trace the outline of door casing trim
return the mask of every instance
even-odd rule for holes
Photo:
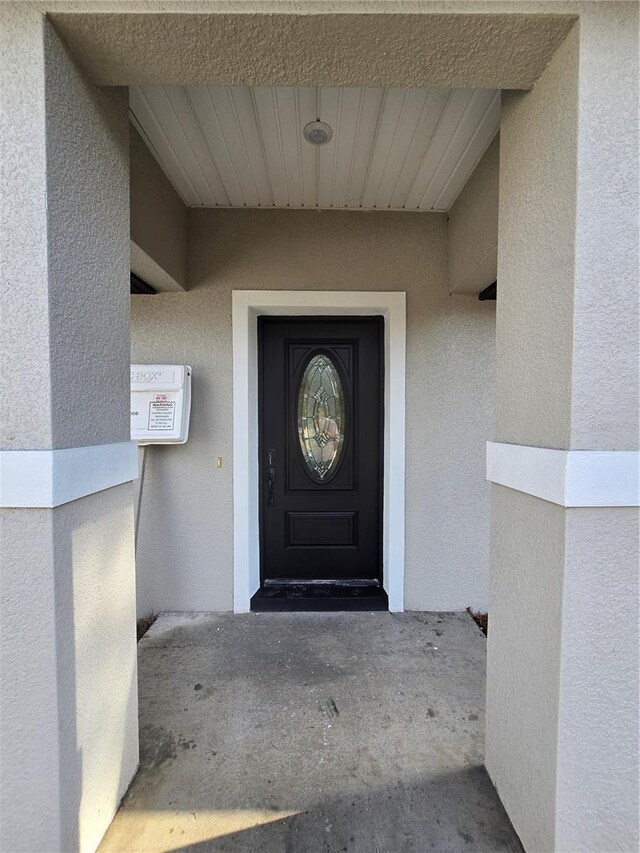
[[[233,364],[233,408],[234,612],[249,612],[251,596],[260,588],[259,535],[258,404],[258,359],[257,316],[266,314],[275,316],[382,315],[385,321],[384,339],[385,381],[383,504],[383,583],[389,598],[389,611],[396,612],[404,611],[405,525],[405,384],[406,362],[406,294],[402,292],[322,291],[234,291],[232,295]]]

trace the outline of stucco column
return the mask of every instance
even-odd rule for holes
[[[48,22],[31,4],[4,4],[0,24],[2,79],[2,248],[2,405],[2,432],[0,450],[0,519],[2,526],[1,611],[1,848],[8,851],[95,850],[135,770],[138,754],[132,486],[136,452],[130,447],[128,414],[129,352],[128,116],[126,90],[96,88],[85,78]]]
[[[504,93],[501,137],[497,329],[497,386],[496,441],[488,446],[488,476],[492,481],[492,562],[487,693],[487,768],[527,851],[636,851],[638,843],[638,206],[638,12],[636,4],[590,3],[530,93]]]

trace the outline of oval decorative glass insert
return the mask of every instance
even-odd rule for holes
[[[322,354],[312,357],[305,370],[301,381],[297,404],[298,432],[303,457],[309,473],[318,481],[325,480],[330,471],[338,461],[343,443],[345,406],[342,385],[335,365],[327,355]]]

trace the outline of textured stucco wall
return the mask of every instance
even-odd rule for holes
[[[3,130],[9,142],[3,162],[3,212],[9,207],[8,251],[2,258],[11,276],[5,284],[2,336],[9,338],[9,359],[2,371],[8,397],[2,408],[4,447],[14,449],[82,446],[128,440],[129,345],[128,120],[126,91],[98,89],[84,77],[51,27],[32,6],[9,4],[2,8],[3,105],[14,105],[3,114]],[[7,851],[94,850],[135,770],[137,755],[135,615],[132,488],[128,483],[53,509],[1,509],[2,545],[0,618],[2,664],[1,767],[2,849]]]
[[[135,635],[135,576],[134,571],[132,485],[124,484],[54,509],[55,600],[61,612],[57,613],[58,699],[59,705],[61,804],[66,821],[63,836],[70,840],[61,849],[95,850],[136,770],[138,761],[137,666]],[[73,671],[68,666],[71,656],[74,661]]]
[[[52,28],[32,8],[9,4],[2,12],[3,67],[2,98],[8,120],[3,122],[3,237],[7,242],[3,249],[3,391],[2,446],[6,449],[38,449],[114,442],[128,438],[128,416],[122,405],[128,394],[128,299],[128,124],[126,91],[118,89],[97,89],[80,73]],[[112,358],[121,370],[104,371]],[[96,417],[86,418],[87,408],[96,412]]]
[[[484,443],[492,429],[494,305],[447,295],[445,216],[427,214],[278,211],[191,211],[189,292],[132,298],[132,358],[137,362],[185,362],[193,366],[193,407],[189,442],[183,447],[156,447],[149,450],[137,556],[139,609],[229,610],[232,606],[232,408],[231,289],[275,289],[406,290],[408,310],[407,376],[406,605],[409,609],[457,609],[487,605],[488,544],[488,487],[484,480]],[[215,456],[223,455],[223,468],[215,469]]]
[[[638,655],[639,641],[638,568],[640,564],[640,521],[637,508],[581,508],[567,511],[562,642],[562,672],[559,705],[559,717],[556,850],[604,850],[637,851],[639,844],[640,806],[638,751],[640,704]]]
[[[364,2],[350,7],[344,3],[290,3],[277,1],[264,4],[213,2],[198,3],[191,10],[178,3],[145,4],[144,13],[114,14],[103,4],[104,14],[73,14],[74,4],[65,4],[73,13],[52,15],[56,26],[95,81],[104,85],[141,84],[159,82],[178,85],[217,82],[221,84],[358,86],[373,85],[411,87],[428,85],[497,88],[530,88],[572,24],[571,11],[561,4],[559,16],[547,7],[545,15],[531,15],[517,3],[518,15],[509,14],[505,3],[488,3],[485,11],[477,3],[455,4],[455,15],[447,14],[441,3],[412,4],[400,10],[397,3]],[[175,12],[170,28],[158,10]]]
[[[132,487],[127,483],[54,509],[4,509],[1,518],[3,564],[1,594],[2,739],[0,744],[2,851],[94,850],[111,819],[137,767],[137,705]]]
[[[44,93],[45,72],[40,14],[26,6],[15,5],[0,14],[0,53],[2,60],[0,91],[3,116],[13,117],[0,123],[2,154],[0,158],[0,243],[2,303],[2,334],[0,338],[0,383],[1,393],[0,446],[4,449],[51,447],[52,434],[50,415],[50,376],[47,275],[46,204],[46,171]],[[22,320],[27,315],[30,319],[30,328],[27,334]],[[35,418],[32,410],[38,400],[41,414]],[[25,386],[16,394],[16,379]],[[28,387],[21,379],[28,375]]]
[[[498,273],[500,291],[496,317],[496,437],[498,441],[563,448],[570,445],[570,433],[578,98],[579,29],[574,28],[530,93],[503,93],[501,126]],[[486,766],[526,850],[547,851],[555,849],[557,752],[565,547],[565,509],[501,486],[491,486],[491,630],[488,644]]]
[[[638,386],[637,261],[637,134],[638,4],[601,3],[585,7],[576,25],[530,93],[504,93],[501,129],[497,323],[496,334],[496,428],[498,440],[529,445],[594,450],[637,447]],[[486,762],[519,836],[528,850],[636,850],[638,845],[637,736],[638,514],[633,508],[566,509],[496,486],[492,490],[492,568],[488,657]]]
[[[637,3],[613,4],[594,4],[580,20],[579,129],[577,159],[576,252],[573,336],[571,447],[576,448],[619,450],[639,448],[639,390],[638,143],[639,9]],[[638,746],[638,566],[640,562],[640,525],[637,509],[575,509],[567,512],[563,640],[556,831],[556,848],[637,850],[639,845]],[[599,643],[591,629],[597,618],[601,630]],[[612,724],[611,699],[616,707]]]
[[[2,828],[1,850],[44,850],[46,839],[53,845],[59,844],[62,836],[60,792],[58,733],[59,721],[56,676],[56,620],[51,617],[53,607],[52,512],[45,510],[3,509],[0,513],[0,551],[2,555],[0,570],[0,671],[2,678],[0,697],[0,763],[5,781],[0,787],[0,821]]]
[[[558,713],[561,647],[565,510],[558,506],[526,494],[495,485],[491,489],[491,558],[490,629],[488,638],[486,767],[527,851],[553,851],[554,847]]]
[[[503,286],[497,316],[497,439],[558,448],[617,450],[635,449],[639,446],[638,303],[638,92],[638,6],[634,3],[594,3],[587,9],[531,93],[504,93],[501,130],[499,227],[505,238],[499,243],[498,278]]]
[[[496,440],[558,448],[569,448],[571,423],[571,378],[575,235],[578,55],[579,28],[570,34],[530,93],[503,93],[501,126],[498,274],[500,298],[497,308],[496,349]]]
[[[157,162],[136,130],[131,126],[130,134],[130,239],[183,289],[186,285],[187,275],[187,209],[166,177]],[[149,276],[145,267],[141,265],[136,268],[137,253],[132,253],[132,269],[151,285],[163,287],[164,277]]]
[[[46,63],[45,74],[47,169],[47,234],[51,385],[53,447],[66,447],[123,441],[129,438],[128,392],[129,302],[127,297],[129,276],[128,105],[126,89],[99,89],[87,81],[50,25],[44,27]],[[35,400],[32,417],[36,416],[40,408]]]
[[[638,579],[640,524],[636,508],[564,508],[500,486],[492,486],[490,628],[488,645],[486,762],[489,773],[527,851],[635,851],[638,845],[638,687]]]
[[[581,54],[579,84],[580,115],[577,160],[578,186],[576,210],[576,283],[574,296],[571,428],[571,446],[575,449],[628,450],[640,448],[640,346],[638,218],[639,122],[639,3],[595,3],[580,21]]]
[[[477,293],[497,280],[498,209],[499,185],[499,134],[489,146],[448,214],[448,251],[449,291],[455,293]]]

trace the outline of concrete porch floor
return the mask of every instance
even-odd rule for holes
[[[522,848],[483,767],[485,639],[467,614],[266,613],[262,614],[170,614],[161,616],[139,644],[141,766],[101,846],[100,851],[285,851],[289,853],[408,853],[414,851],[518,851]]]

